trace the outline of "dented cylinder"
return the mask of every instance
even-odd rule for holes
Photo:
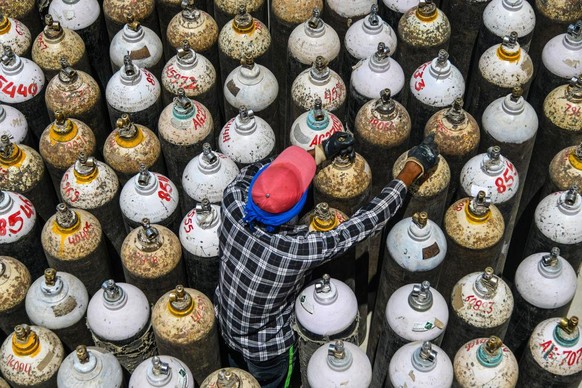
[[[9,335],[13,330],[16,325],[30,322],[25,309],[25,300],[28,289],[31,283],[31,277],[29,272],[25,265],[12,257],[6,256],[0,256],[0,294],[2,297],[0,300],[0,329],[5,335]]]

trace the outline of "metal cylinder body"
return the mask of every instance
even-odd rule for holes
[[[30,53],[32,41],[31,33],[27,26],[22,22],[11,17],[6,16],[4,13],[0,18],[0,45],[9,45],[14,51],[16,55],[30,58]]]
[[[382,17],[395,31],[398,27],[399,21],[404,13],[405,13],[410,9],[418,5],[418,1],[414,0],[382,0],[382,6],[380,10]]]
[[[78,209],[69,209],[65,204],[58,204],[57,209],[57,214],[47,220],[43,228],[41,238],[43,250],[51,267],[57,270],[72,274],[82,282],[91,296],[100,288],[104,279],[108,279],[111,275],[110,270],[111,265],[100,223],[95,216],[86,211]]]
[[[582,187],[582,142],[581,145],[568,147],[557,153],[550,163],[548,179],[542,191],[542,196],[546,196],[553,192],[566,190],[576,184],[580,187]]]
[[[30,28],[32,34],[35,36],[42,31],[42,25],[39,17],[38,10],[35,4],[34,0],[27,0],[16,2],[9,0],[4,0],[0,2],[0,11],[7,16],[20,21]]]
[[[108,35],[110,41],[114,38],[115,34],[122,29],[127,20],[129,14],[134,20],[138,21],[143,25],[148,27],[159,35],[159,24],[155,8],[155,0],[146,0],[135,2],[124,0],[104,0],[102,5],[104,17]]]
[[[311,110],[300,115],[289,129],[286,137],[289,144],[299,146],[307,151],[312,150],[324,140],[328,138],[334,133],[344,131],[343,125],[341,121],[338,117],[322,108],[322,104],[320,99],[316,99],[316,102]]]
[[[452,362],[443,350],[439,347],[428,342],[416,341],[407,344],[398,349],[392,358],[389,365],[389,382],[387,382],[387,387],[395,387],[414,386],[423,387],[446,388],[452,386],[454,375]]]
[[[371,365],[364,352],[357,345],[339,340],[327,343],[315,351],[309,362],[307,372],[308,383],[311,388],[322,388],[340,386],[342,385],[358,387],[369,387],[372,379],[372,372]]]
[[[372,5],[378,2],[375,0],[356,0],[347,2],[339,0],[325,0],[324,17],[333,29],[337,32],[341,42],[343,43],[347,31],[352,24],[365,17],[369,12]]]
[[[114,388],[123,388],[123,374],[121,366],[113,354],[94,346],[80,346],[73,352],[68,355],[63,361],[59,369],[57,377],[57,385],[61,388],[74,388],[82,386],[86,388],[99,388],[103,386]]]
[[[236,16],[239,11],[239,6],[244,3],[232,0],[214,0],[214,16],[219,28],[222,29],[232,19]],[[266,19],[268,4],[265,0],[248,0],[244,2],[247,12],[260,21],[267,25],[267,17]]]
[[[201,384],[201,388],[211,388],[215,386],[219,386],[221,384],[227,384],[232,381],[238,382],[240,388],[260,388],[260,385],[256,379],[250,373],[238,368],[221,368],[208,376]]]
[[[15,108],[8,105],[4,105],[0,104],[0,135],[7,135],[12,142],[16,144],[20,144],[23,143],[30,146],[31,142],[27,121],[25,116]]]
[[[25,309],[25,300],[28,289],[31,283],[31,277],[29,272],[25,265],[12,257],[6,256],[0,256],[0,295],[2,295],[2,299],[0,299],[0,329],[7,335],[11,334],[17,324],[30,322]]]
[[[176,30],[175,26],[169,26],[175,15],[179,14],[182,10],[182,0],[158,0],[156,3],[156,9],[158,17],[160,29],[160,36],[162,40],[164,48],[169,45],[167,36],[168,30],[174,31]],[[186,6],[191,5],[188,3],[195,3],[196,7],[206,11],[206,5],[205,7],[206,0],[202,0],[200,1],[192,1],[186,2]],[[216,34],[219,33],[217,29]],[[166,60],[170,58],[167,56]]]
[[[194,379],[191,372],[184,362],[177,358],[165,355],[161,355],[147,359],[137,366],[129,381],[129,388],[152,388],[165,387],[169,388],[177,386],[187,388],[195,388]]]
[[[208,297],[193,288],[185,288],[179,285],[172,291],[165,293],[156,303],[152,310],[152,324],[159,352],[178,358],[186,364],[192,373],[197,384],[201,384],[207,376],[220,367],[220,360],[217,325],[213,305]]]

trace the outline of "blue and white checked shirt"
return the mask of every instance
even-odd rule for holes
[[[229,346],[243,354],[245,358],[255,361],[269,360],[287,351],[294,342],[294,333],[291,327],[296,296],[303,286],[305,276],[313,268],[346,251],[353,245],[363,240],[384,226],[390,218],[400,207],[408,189],[401,180],[394,180],[373,200],[354,214],[350,219],[329,232],[309,232],[307,226],[282,226],[277,233],[267,233],[258,224],[253,233],[243,220],[248,191],[252,178],[264,164],[258,163],[244,168],[233,182],[225,189],[222,206],[222,227],[219,231],[221,261],[219,283],[215,296],[216,311],[224,339]]]

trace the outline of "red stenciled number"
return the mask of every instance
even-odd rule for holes
[[[161,176],[158,176],[159,186],[160,190],[158,192],[158,197],[161,199],[169,202],[171,199],[170,193],[171,194],[173,190],[170,184],[169,183],[169,179],[165,177]]]
[[[147,82],[151,84],[151,85],[155,85],[155,79],[153,75],[148,71],[144,69],[142,70],[146,76],[146,78]]]
[[[31,83],[28,87],[28,92],[31,96],[35,96],[38,92],[38,85],[35,83]]]
[[[28,88],[26,87],[22,84],[20,84],[17,89],[17,94],[24,96],[22,97],[27,97],[28,95]]]
[[[415,82],[415,90],[417,91],[421,91],[426,85],[424,80],[422,79],[419,81]]]
[[[458,212],[463,210],[464,208],[465,202],[463,201],[460,202],[456,204],[458,205],[455,205],[454,210]]]
[[[503,193],[507,190],[507,186],[506,186],[502,177],[498,177],[495,181],[495,184],[497,188],[498,193]]]
[[[581,107],[567,103],[567,108],[566,106],[565,113],[566,113],[573,116],[578,116],[582,110],[582,107]]]
[[[10,215],[8,219],[9,227],[8,231],[14,234],[19,233],[22,228],[24,224],[24,222],[21,216],[20,215],[21,211],[19,209],[18,211]]]
[[[16,93],[17,88],[16,87],[12,81],[10,81],[2,88],[2,92],[12,98],[14,98]]]
[[[187,217],[184,223],[184,229],[185,233],[188,233],[194,229],[192,222],[192,218],[190,216],[188,217]]]
[[[18,35],[24,35],[24,31],[21,28],[21,23],[19,21],[15,21],[14,26],[15,26],[15,30]]]
[[[0,220],[0,236],[5,236],[6,234],[6,229],[7,223],[6,219],[2,218]]]

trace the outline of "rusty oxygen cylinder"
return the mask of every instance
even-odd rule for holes
[[[31,283],[31,277],[29,272],[25,265],[12,257],[6,256],[0,256],[0,292],[3,297],[0,303],[0,329],[5,335],[9,335],[13,330],[14,326],[18,324],[30,322],[25,309],[25,300],[27,291]]]
[[[433,284],[437,284],[440,274],[441,266],[447,251],[447,244],[444,234],[437,224],[430,220],[426,212],[418,212],[409,217],[404,219],[395,224],[390,230],[385,242],[386,246],[385,255],[382,266],[372,321],[368,338],[367,354],[371,361],[375,361],[377,347],[384,320],[386,304],[394,292],[399,288],[407,284],[421,282],[426,279]]]
[[[568,318],[553,317],[538,324],[532,333],[524,354],[519,363],[520,378],[517,386],[537,388],[551,386],[578,387],[582,381],[582,364],[577,357],[582,351],[582,342],[580,336],[579,319],[575,316]]]
[[[110,260],[100,223],[97,218],[87,211],[69,208],[63,202],[57,205],[57,213],[46,222],[43,228],[41,236],[42,247],[50,266],[56,270],[72,274],[82,282],[91,296],[100,288],[103,279],[111,277],[110,266]]]
[[[30,326],[23,323],[15,327],[13,333],[9,335],[0,348],[0,356],[3,361],[0,365],[0,372],[11,386],[16,387],[45,388],[55,387],[56,383],[58,370],[64,357],[64,348],[57,335],[50,330],[39,326]]]
[[[81,121],[89,126],[94,134],[97,148],[101,153],[106,138],[111,130],[109,123],[106,107],[101,95],[101,91],[96,81],[87,73],[73,69],[65,58],[61,58],[60,64],[61,68],[60,72],[49,82],[46,88],[45,99],[46,106],[50,120],[54,120],[57,111],[61,111],[64,116],[73,119],[73,118]]]
[[[568,147],[559,152],[552,160],[549,167],[549,175],[545,185],[542,191],[542,198],[553,192],[560,191],[564,191],[576,184],[580,187],[582,187],[582,142],[577,146]]]
[[[64,359],[59,369],[57,377],[57,386],[60,388],[76,388],[81,386],[85,388],[98,388],[102,387],[119,388],[124,387],[122,367],[113,354],[97,347],[91,346],[80,345]]]
[[[570,264],[560,254],[559,248],[555,247],[549,252],[536,253],[524,259],[520,264],[515,274],[513,293],[515,300],[515,308],[511,318],[507,332],[507,344],[512,350],[519,359],[527,347],[528,340],[536,325],[544,320],[558,316],[563,316],[567,313],[576,292],[576,273]]]
[[[450,296],[449,314],[450,318],[441,347],[450,357],[454,357],[457,352],[467,341],[477,338],[495,335],[501,339],[505,337],[509,322],[514,306],[514,299],[510,289],[506,282],[494,274],[494,268],[488,267],[484,271],[472,273],[465,276],[456,283]]]
[[[143,0],[136,2],[129,0],[103,0],[102,7],[109,41],[113,40],[116,33],[122,30],[129,14],[135,20],[140,22],[143,25],[150,28],[153,32],[159,36],[160,32],[159,28],[159,24],[155,8],[156,0]]]
[[[133,372],[129,381],[129,388],[154,388],[165,387],[170,388],[174,387],[193,388],[195,387],[194,379],[190,370],[182,361],[174,357],[163,355],[158,356],[154,356],[141,362]]]
[[[0,104],[0,135],[7,135],[12,142],[16,144],[23,144],[31,146],[31,136],[29,132],[28,125],[26,118],[20,111],[8,105]]]
[[[462,169],[469,159],[476,155],[480,139],[480,132],[479,127],[475,119],[467,112],[462,109],[463,101],[461,98],[456,98],[453,102],[450,108],[440,110],[430,117],[425,126],[424,133],[425,137],[432,133],[435,137],[434,141],[437,145],[440,153],[447,161],[450,169],[451,179],[448,190],[447,200],[447,204],[451,202],[459,186],[459,182]]]
[[[370,10],[372,5],[377,3],[377,0],[355,0],[346,2],[341,0],[326,0],[324,9],[323,10],[324,17],[332,28],[337,32],[341,42],[343,43],[347,31],[352,24],[358,21],[366,16]]]
[[[45,129],[39,141],[39,151],[46,165],[49,174],[55,187],[59,188],[62,177],[67,169],[75,162],[80,152],[90,155],[95,154],[96,148],[96,140],[91,128],[81,121],[66,116],[59,110],[54,113],[55,121]]]
[[[371,168],[373,178],[371,192],[371,196],[376,196],[390,180],[390,176],[386,172],[386,166],[393,166],[397,158],[408,149],[409,140],[411,129],[411,118],[404,106],[391,98],[391,89],[383,89],[380,93],[380,98],[369,101],[359,110],[355,120],[354,134],[356,146],[360,153],[368,162]]]
[[[192,288],[185,288],[181,285],[177,285],[175,289],[162,295],[152,309],[152,324],[159,352],[168,355],[178,358],[188,366],[197,384],[201,384],[207,376],[220,367],[220,358],[217,325],[214,311],[214,307],[209,298],[202,293]]]
[[[106,164],[86,155],[81,153],[74,164],[64,173],[60,187],[60,195],[67,206],[86,210],[95,216],[99,221],[104,233],[112,244],[118,254],[121,252],[121,246],[126,235],[122,220],[122,215],[119,204],[119,181],[114,171]]]
[[[178,237],[169,229],[160,225],[151,225],[149,219],[144,218],[140,227],[131,231],[126,238],[122,247],[121,256],[125,278],[127,282],[143,290],[150,304],[154,304],[166,291],[171,288],[171,284],[184,283],[186,279],[182,258],[182,249]]]
[[[244,4],[248,12],[252,17],[257,19],[264,23],[265,27],[267,24],[268,3],[264,0],[246,0],[243,2],[231,0],[214,0],[214,16],[220,30],[231,20],[236,16],[239,11],[241,4]]]
[[[179,14],[185,7],[195,4],[197,8],[205,10],[207,9],[206,4],[208,0],[158,0],[156,3],[156,9],[158,17],[160,29],[160,36],[162,40],[164,49],[168,44],[167,34],[169,30],[174,32],[176,26],[171,24],[174,17]],[[218,33],[218,28],[216,28],[216,37]]]
[[[241,369],[235,368],[223,368],[212,373],[201,383],[200,387],[202,388],[223,387],[221,386],[227,387],[232,384],[241,388],[260,388],[260,385],[256,379],[249,373]]]
[[[287,138],[290,145],[296,145],[308,151],[312,150],[324,140],[328,138],[334,133],[344,131],[343,125],[341,121],[338,117],[322,108],[322,102],[320,98],[316,98],[313,107],[310,111],[304,113],[299,116],[288,130]]]
[[[54,21],[52,15],[48,14],[44,17],[45,27],[42,33],[37,36],[32,46],[32,59],[44,72],[47,84],[60,71],[61,67],[60,62],[61,58],[66,58],[71,67],[90,74],[91,70],[89,63],[85,45],[82,39],[75,31],[62,27],[59,21]]]
[[[25,195],[34,205],[40,216],[43,220],[47,220],[53,213],[57,202],[57,198],[44,164],[41,155],[32,148],[25,145],[18,145],[11,142],[7,135],[0,135],[0,169],[2,173],[0,176],[0,189],[11,191]]]
[[[26,311],[33,324],[47,328],[57,335],[69,350],[74,349],[81,344],[92,344],[91,335],[85,323],[85,315],[89,301],[89,297],[86,288],[78,278],[68,273],[49,268],[44,271],[44,275],[36,280],[29,288],[26,299]]]
[[[42,30],[42,24],[39,15],[39,13],[34,0],[12,1],[14,0],[2,0],[0,3],[0,12],[8,17],[18,20],[29,28],[32,35],[35,36],[39,34]]]
[[[129,179],[140,171],[140,166],[144,165],[149,169],[155,172],[165,173],[165,166],[164,159],[162,154],[160,142],[155,133],[145,126],[132,122],[128,114],[124,114],[116,121],[116,127],[106,140],[103,150],[103,154],[105,161],[116,173],[119,179],[121,185],[124,185]]]
[[[462,346],[457,352],[454,358],[453,365],[455,374],[454,378],[453,387],[461,388],[465,388],[481,386],[502,387],[515,387],[518,380],[519,373],[517,360],[510,349],[504,344],[501,339],[495,336],[487,338],[481,338],[473,339]]]
[[[415,341],[407,344],[401,347],[394,355],[390,361],[389,368],[389,377],[390,387],[405,387],[412,386],[440,388],[448,388],[452,386],[454,375],[452,362],[442,349],[428,341]]]
[[[11,17],[6,16],[1,10],[2,5],[0,5],[0,45],[6,45],[11,46],[17,56],[30,58],[30,54],[32,39],[29,29],[22,22]]]
[[[418,179],[409,187],[410,199],[404,203],[401,211],[402,217],[411,217],[414,213],[419,212],[426,211],[429,219],[435,222],[436,224],[441,225],[446,208],[446,200],[451,178],[451,174],[449,166],[445,158],[439,155],[437,164],[433,169],[427,172],[424,177]],[[408,156],[408,150],[397,159],[392,168],[392,174],[393,180],[402,171],[406,163]]]

